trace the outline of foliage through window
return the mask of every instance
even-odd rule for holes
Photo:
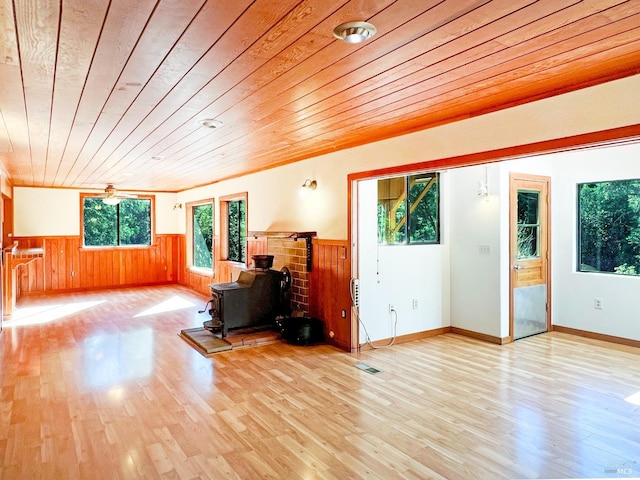
[[[83,238],[85,246],[139,246],[151,244],[151,198],[123,199],[116,205],[108,205],[103,202],[101,197],[85,196],[83,200]]]
[[[212,253],[213,241],[213,203],[192,206],[192,226],[193,236],[192,240],[193,246],[193,266],[201,268],[212,268],[212,263],[213,257]]]
[[[378,244],[420,244],[439,243],[440,237],[439,202],[439,173],[424,173],[415,175],[382,179],[378,180]]]
[[[627,275],[640,275],[640,179],[609,181],[578,184],[578,271],[613,273]]]
[[[517,242],[516,259],[526,259],[539,258],[540,242],[540,234],[541,228],[539,210],[540,194],[536,191],[519,190],[517,193]]]
[[[246,201],[243,199],[227,201],[227,235],[228,242],[227,259],[232,261],[241,262],[246,262]]]

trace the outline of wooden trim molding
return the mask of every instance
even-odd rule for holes
[[[410,342],[449,333],[451,333],[451,327],[447,326],[438,328],[395,337],[394,345]],[[391,338],[387,339],[382,339],[371,342],[376,347],[381,347],[389,345]],[[374,349],[369,343],[360,345],[359,350],[364,351]]]
[[[553,332],[557,332],[569,334],[592,339],[599,340],[622,345],[640,348],[640,340],[636,340],[622,337],[615,336],[588,331],[557,325],[553,325],[552,330]]]
[[[424,161],[411,164],[394,166],[373,170],[353,173],[348,175],[349,191],[351,188],[351,182],[366,179],[395,174],[405,174],[429,170],[468,166],[515,159],[524,157],[604,146],[640,142],[640,124],[576,135],[557,139],[536,142],[457,156]]]
[[[423,339],[449,333],[455,334],[498,345],[503,345],[511,342],[510,337],[497,337],[456,327],[447,326],[438,328],[395,337],[394,345]],[[389,345],[391,338],[378,340],[372,342],[375,347],[379,347]],[[371,350],[373,347],[367,343],[359,347],[359,351]]]
[[[451,333],[460,335],[490,343],[499,345],[503,345],[511,342],[510,336],[504,337],[498,337],[468,330],[456,327],[451,327]]]

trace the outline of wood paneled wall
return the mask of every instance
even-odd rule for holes
[[[248,265],[253,268],[252,259],[253,255],[264,255],[268,254],[268,241],[266,237],[247,237],[247,252],[246,256]]]
[[[310,274],[310,315],[322,319],[325,324],[325,333],[327,337],[327,342],[348,351],[352,349],[351,300],[349,289],[351,274],[351,264],[349,243],[345,241],[336,241],[313,239],[313,268]],[[333,337],[329,336],[333,331]]]
[[[40,247],[44,248],[44,257],[18,269],[18,288],[20,294],[59,291],[84,290],[113,287],[172,283],[178,282],[178,262],[179,240],[177,235],[155,235],[155,245],[148,247],[138,247],[111,249],[98,249],[82,248],[82,238],[77,236],[37,237],[14,237],[20,248]]]

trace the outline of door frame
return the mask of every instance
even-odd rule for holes
[[[508,263],[509,273],[509,341],[514,342],[514,292],[515,274],[514,263],[515,255],[513,237],[516,226],[515,217],[513,210],[516,203],[517,188],[515,186],[515,181],[521,180],[541,183],[545,183],[547,194],[544,200],[546,204],[546,223],[543,234],[546,238],[546,314],[547,332],[552,331],[552,301],[551,278],[552,254],[551,231],[551,177],[546,176],[511,172],[509,176],[509,259]]]

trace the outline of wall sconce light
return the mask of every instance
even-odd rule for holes
[[[478,183],[478,188],[477,192],[478,196],[482,197],[487,201],[489,201],[489,197],[488,176],[488,167],[485,166],[485,176],[484,180],[479,180]]]
[[[175,203],[173,206],[173,210],[182,209],[183,206],[182,203]]]
[[[315,180],[306,179],[304,183],[302,184],[302,188],[308,190],[315,190],[317,187],[317,181]]]
[[[488,190],[488,186],[486,182],[482,180],[478,182],[478,196],[484,197],[488,197],[489,193]]]

